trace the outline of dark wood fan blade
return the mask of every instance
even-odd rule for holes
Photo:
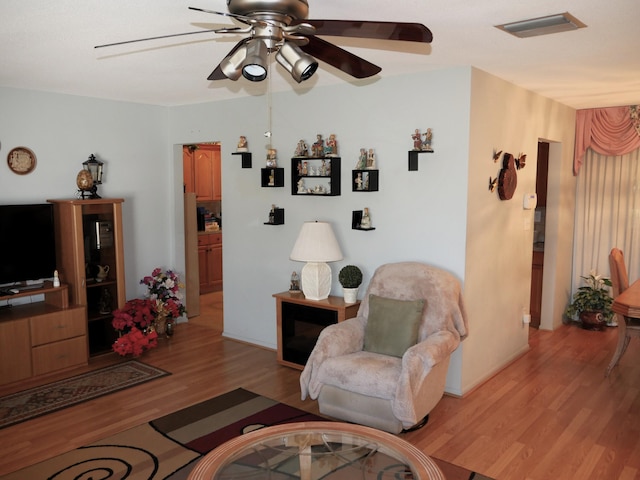
[[[365,78],[370,77],[380,72],[381,68],[333,44],[314,36],[310,36],[308,44],[300,47],[303,51],[319,60],[327,63],[356,78]]]
[[[207,79],[212,81],[217,80],[223,80],[228,78],[223,72],[219,64],[214,70],[207,78]],[[239,41],[227,55],[225,59],[233,55],[239,48],[250,40],[250,38],[246,38]]]
[[[308,23],[312,25],[316,28],[316,34],[321,35],[392,40],[429,43],[433,40],[432,32],[424,25],[417,23],[362,21],[336,20],[319,20],[297,19],[292,22],[292,26],[301,23]]]

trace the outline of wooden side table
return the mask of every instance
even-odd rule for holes
[[[360,305],[360,301],[347,305],[342,297],[330,296],[326,299],[317,301],[306,299],[302,293],[294,294],[287,292],[283,292],[272,295],[276,299],[277,319],[277,359],[280,364],[301,370],[303,369],[322,329],[328,326],[356,316]]]

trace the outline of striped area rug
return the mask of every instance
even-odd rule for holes
[[[2,477],[0,480],[20,480],[37,478],[61,480],[87,478],[114,478],[184,480],[195,465],[205,454],[230,439],[261,427],[287,423],[316,421],[325,419],[242,389],[238,389],[104,439]],[[434,459],[449,480],[487,479],[465,469]]]
[[[169,375],[170,373],[135,360],[131,360],[121,363],[62,380],[9,395],[0,398],[0,428],[6,427],[92,399]]]

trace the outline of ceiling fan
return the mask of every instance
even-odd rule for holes
[[[241,75],[252,81],[263,81],[267,75],[268,54],[275,53],[277,62],[285,68],[297,82],[305,81],[314,74],[318,67],[317,59],[327,63],[356,78],[368,78],[380,72],[381,68],[331,43],[316,37],[320,35],[431,43],[432,32],[422,24],[415,23],[341,20],[318,20],[306,19],[309,9],[307,0],[227,0],[228,13],[193,7],[188,8],[198,11],[231,17],[248,26],[243,28],[233,27],[157,37],[101,45],[96,48],[161,38],[205,32],[241,34],[250,35],[238,42],[209,76],[208,80],[238,79]]]

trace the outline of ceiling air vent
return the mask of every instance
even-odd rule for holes
[[[567,12],[564,13],[515,22],[495,26],[497,28],[516,36],[522,38],[537,36],[574,30],[586,27],[586,25]]]

